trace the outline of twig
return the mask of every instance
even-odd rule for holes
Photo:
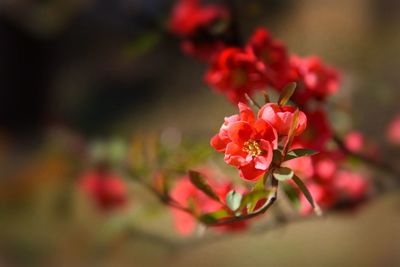
[[[250,104],[254,105],[255,106],[259,109],[261,109],[261,105],[258,103],[257,102],[257,101],[247,94],[245,94],[246,99],[250,102]]]
[[[400,172],[396,170],[393,166],[385,162],[375,159],[369,157],[349,150],[346,146],[343,140],[336,134],[334,134],[332,138],[332,140],[336,143],[340,150],[346,154],[353,157],[358,159],[372,167],[373,167],[378,170],[386,173],[389,174],[398,179],[400,179]]]
[[[262,208],[255,212],[224,220],[217,221],[209,224],[206,225],[208,226],[223,226],[240,222],[245,221],[258,216],[266,212],[275,202],[277,198],[278,184],[276,179],[272,178],[272,179],[277,182],[272,186],[272,192],[271,194]]]
[[[181,205],[175,200],[169,196],[167,195],[162,194],[155,189],[154,187],[147,183],[142,179],[135,175],[131,175],[130,178],[135,181],[137,182],[149,191],[159,199],[159,201],[167,205],[180,210],[187,213],[191,215],[193,215],[193,211]]]

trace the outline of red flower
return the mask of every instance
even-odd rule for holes
[[[218,55],[205,75],[205,80],[209,85],[213,87],[218,91],[225,94],[231,102],[235,103],[242,102],[246,102],[245,94],[252,95],[254,90],[264,88],[267,82],[262,64],[259,62],[251,55],[238,48],[226,48]]]
[[[183,176],[177,181],[171,192],[171,197],[181,205],[185,207],[194,208],[196,213],[201,214],[213,212],[224,208],[224,205],[210,198],[192,184],[187,176]],[[185,235],[192,233],[196,225],[196,220],[192,215],[175,208],[171,208],[174,217],[176,228],[180,234]],[[209,183],[220,198],[224,203],[227,193],[233,189],[232,183],[222,182],[219,183],[207,177]],[[239,230],[244,228],[247,224],[243,223],[237,223],[218,228],[218,229],[229,230]]]
[[[331,127],[326,114],[322,109],[318,109],[311,112],[306,112],[307,122],[307,127],[303,134],[296,138],[306,147],[313,149],[317,151],[324,151],[326,143],[332,138],[332,132]]]
[[[323,183],[327,183],[331,182],[333,178],[339,167],[339,162],[337,161],[333,158],[331,153],[325,152],[326,153],[321,153],[313,157],[314,171],[315,175],[314,179],[318,181]]]
[[[172,32],[179,36],[184,37],[189,37],[195,35],[199,32],[210,27],[219,20],[229,17],[228,11],[223,7],[215,5],[200,5],[198,0],[179,0],[175,5],[172,12],[172,16],[169,27]]]
[[[268,80],[272,87],[280,89],[287,83],[288,79],[289,64],[289,60],[286,49],[285,45],[281,41],[273,39],[268,31],[264,28],[258,28],[251,37],[247,44],[246,49],[249,53],[251,53],[259,60],[263,63],[265,67]]]
[[[333,206],[337,200],[337,196],[335,191],[332,187],[320,185],[312,182],[305,184],[313,197],[314,201],[323,209],[329,208]],[[313,210],[310,204],[304,195],[304,194],[300,193],[300,212],[302,215],[306,215],[312,212]]]
[[[268,171],[270,165],[272,161],[273,150],[277,148],[278,140],[276,130],[267,122],[261,119],[256,120],[253,111],[245,104],[239,102],[239,115],[228,117],[222,126],[220,132],[211,139],[211,144],[217,151],[225,153],[225,162],[236,167],[240,170],[240,176],[247,180],[255,180]]]
[[[343,195],[345,198],[356,201],[362,199],[366,194],[368,190],[368,183],[366,179],[360,174],[342,170],[337,173],[335,177],[334,184],[339,193]]]
[[[386,135],[389,142],[395,145],[400,145],[400,114],[398,114],[389,125],[386,132]]]
[[[180,0],[174,7],[172,13],[172,17],[169,24],[170,31],[182,38],[182,42],[181,47],[184,53],[195,57],[200,60],[211,61],[222,49],[226,47],[225,41],[228,39],[228,29],[230,25],[230,16],[228,10],[222,6],[212,5],[201,5],[198,0]]]
[[[333,68],[324,64],[318,57],[314,56],[306,58],[301,58],[297,56],[293,56],[290,58],[291,72],[291,80],[299,83],[300,90],[297,91],[294,99],[301,104],[305,104],[309,98],[313,97],[319,100],[325,100],[327,96],[332,95],[338,91],[339,77],[338,72]]]
[[[359,132],[353,131],[346,135],[345,139],[344,141],[347,149],[353,152],[360,152],[364,149],[365,143],[364,136],[363,134]]]
[[[258,117],[268,122],[277,130],[278,134],[283,135],[288,135],[289,131],[290,130],[296,109],[295,107],[287,106],[280,106],[274,103],[270,103],[263,106],[258,113]],[[305,114],[301,111],[299,112],[298,123],[295,132],[296,136],[301,134],[306,128],[307,124],[307,118]]]
[[[84,193],[95,203],[97,207],[104,211],[109,211],[114,210],[123,206],[127,203],[127,192],[126,187],[121,178],[115,175],[106,172],[101,170],[92,170],[94,171],[89,171],[83,174],[80,179],[80,186]]]
[[[301,157],[290,160],[283,163],[283,167],[284,166],[291,168],[297,176],[303,179],[309,179],[313,177],[314,173],[314,167],[312,157],[306,156],[308,157]],[[292,144],[291,149],[301,148],[305,148],[304,147],[301,143],[297,142]]]

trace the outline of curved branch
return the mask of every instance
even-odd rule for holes
[[[384,172],[393,176],[399,179],[400,177],[400,172],[394,168],[394,166],[383,161],[378,160],[361,154],[350,151],[346,146],[343,140],[336,134],[334,134],[332,138],[332,139],[337,145],[341,151],[348,155],[358,159],[368,165],[380,171]]]

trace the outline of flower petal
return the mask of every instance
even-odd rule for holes
[[[235,122],[229,125],[228,128],[228,135],[231,140],[237,144],[241,145],[252,137],[253,130],[249,123],[241,121],[238,122]]]

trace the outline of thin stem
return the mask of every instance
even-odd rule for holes
[[[153,186],[147,183],[142,179],[136,176],[132,175],[133,176],[130,176],[133,180],[137,182],[153,194],[159,199],[159,201],[171,207],[178,209],[191,215],[195,216],[192,210],[189,209],[183,206],[178,202],[172,198],[170,197],[172,196],[162,194],[156,190]]]
[[[261,109],[261,105],[254,99],[247,94],[245,94],[246,99],[253,105],[255,106],[259,109]]]

